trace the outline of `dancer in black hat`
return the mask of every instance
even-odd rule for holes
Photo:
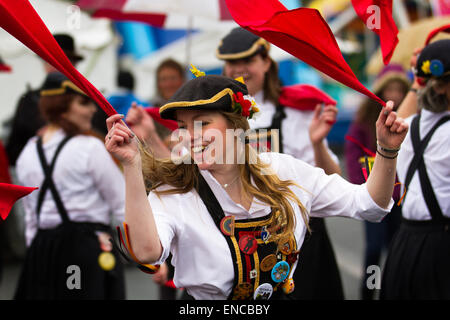
[[[415,68],[415,75],[422,85],[417,91],[413,90],[409,95],[416,94],[420,112],[404,120],[410,125],[410,130],[406,137],[401,150],[387,150],[388,153],[399,154],[399,162],[405,165],[397,167],[399,180],[406,191],[402,206],[403,221],[398,232],[394,238],[387,259],[382,280],[381,299],[450,299],[450,179],[449,165],[450,155],[449,135],[450,131],[450,83],[450,40],[440,40],[427,45],[419,55]],[[407,105],[406,109],[412,110]]]
[[[307,231],[309,217],[341,216],[378,221],[388,212],[393,204],[391,197],[394,184],[396,157],[379,150],[381,156],[376,158],[373,171],[365,185],[352,185],[337,174],[328,175],[322,170],[286,154],[274,153],[257,153],[248,142],[249,132],[248,120],[257,115],[259,110],[244,84],[225,76],[201,76],[186,83],[160,110],[161,118],[177,120],[179,127],[180,144],[175,147],[182,151],[165,160],[155,159],[138,141],[128,127],[121,122],[122,115],[111,116],[107,121],[109,132],[105,139],[106,148],[123,164],[126,186],[125,221],[128,225],[130,245],[137,259],[144,263],[161,264],[172,252],[175,269],[174,283],[178,287],[184,287],[194,299],[239,299],[280,298],[294,289],[293,273],[297,265],[298,253]],[[392,112],[392,102],[380,114],[377,125],[377,134],[380,146],[386,149],[398,149],[407,131],[407,126]]]
[[[49,73],[40,92],[39,106],[44,119],[48,122],[40,134],[30,139],[17,160],[17,175],[21,184],[39,186],[39,191],[24,199],[27,251],[15,298],[20,299],[124,299],[125,293],[123,267],[119,261],[110,241],[111,231],[109,225],[113,218],[120,224],[123,220],[124,215],[123,175],[98,138],[90,134],[92,127],[91,122],[97,106],[83,92],[61,73]]]
[[[40,94],[40,89],[35,89],[27,88],[27,90],[20,98],[17,105],[14,116],[11,120],[11,130],[6,143],[6,149],[9,161],[11,166],[15,166],[17,158],[28,140],[32,137],[46,124],[39,111],[38,105]],[[76,51],[74,39],[69,34],[55,34],[54,37],[62,49],[74,66],[85,58]],[[105,117],[103,112],[97,112],[94,119],[94,128],[101,134],[106,132],[104,125]],[[47,75],[57,71],[54,67],[44,61],[44,68]]]
[[[323,168],[327,174],[341,173],[337,157],[328,147],[325,134],[316,129],[310,137],[310,131],[318,128],[317,123],[318,113],[310,110],[298,110],[288,105],[283,105],[280,101],[281,88],[277,64],[269,55],[270,44],[265,40],[242,28],[236,28],[223,38],[216,51],[216,56],[220,59],[225,61],[223,72],[225,76],[234,77],[242,76],[249,89],[249,93],[253,96],[264,114],[257,119],[249,121],[250,127],[257,129],[278,130],[280,138],[280,147],[278,151],[291,155],[312,165]],[[297,268],[294,278],[303,285],[290,296],[297,299],[344,299],[339,271],[324,221],[320,218],[315,217],[310,219],[309,224],[313,232],[308,236],[300,250],[300,260],[303,261]],[[322,127],[331,126],[335,119],[337,110],[335,106],[330,105],[325,107],[320,119],[324,122]]]

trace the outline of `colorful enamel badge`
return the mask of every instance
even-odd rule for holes
[[[250,235],[245,235],[241,237],[239,241],[239,247],[242,252],[248,255],[252,254],[256,251],[258,244],[257,246],[257,241],[255,237]]]
[[[223,218],[220,223],[220,229],[224,235],[229,236],[233,235],[234,233],[234,216],[227,216]]]
[[[266,226],[264,226],[261,231],[261,240],[264,242],[268,241],[268,240],[270,236],[270,232],[268,231]]]
[[[290,267],[288,263],[284,261],[279,261],[273,268],[271,274],[272,280],[277,283],[282,282],[288,277],[290,269]]]
[[[280,239],[278,246],[278,250],[284,254],[284,255],[288,255],[294,250],[295,242],[294,238],[291,236],[287,236]]]

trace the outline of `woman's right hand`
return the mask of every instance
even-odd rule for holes
[[[105,144],[106,148],[116,159],[120,161],[123,166],[126,166],[135,164],[140,163],[140,155],[138,147],[138,142],[134,134],[121,120],[123,119],[124,115],[116,114],[107,119],[106,121],[108,132],[105,138]]]

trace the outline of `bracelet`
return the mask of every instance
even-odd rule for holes
[[[418,89],[416,88],[410,88],[409,91],[413,92],[418,93]]]
[[[377,149],[380,148],[383,152],[390,153],[398,153],[400,150],[400,148],[396,149],[391,149],[385,148],[379,145],[377,140]]]
[[[398,152],[396,155],[392,157],[391,157],[384,155],[377,150],[376,149],[376,153],[377,153],[383,157],[387,159],[396,159],[398,155]]]

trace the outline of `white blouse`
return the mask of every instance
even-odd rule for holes
[[[282,131],[282,139],[283,153],[291,155],[308,163],[315,166],[314,152],[312,146],[309,135],[309,127],[314,115],[314,111],[301,111],[288,107],[283,108],[287,116],[282,121],[281,129]],[[250,129],[267,128],[272,124],[272,119],[277,109],[271,101],[264,101],[263,92],[259,91],[254,97],[260,112],[256,118],[249,120]],[[330,155],[335,163],[339,163],[338,157],[328,148],[328,144],[326,139],[324,139],[324,143],[327,148]]]
[[[157,195],[152,191],[148,197],[155,219],[159,236],[163,250],[160,260],[154,263],[161,263],[168,257],[169,251],[173,254],[172,263],[175,268],[174,284],[178,287],[183,287],[196,299],[226,299],[231,292],[234,275],[233,263],[225,237],[217,227],[198,194],[195,190],[183,194]],[[292,180],[303,188],[291,187],[310,215],[316,217],[341,216],[378,222],[391,210],[393,199],[387,209],[381,208],[372,200],[365,185],[353,185],[336,174],[326,175],[323,171],[291,156],[277,153],[264,153],[260,155],[262,161],[269,162],[281,180]],[[253,201],[248,211],[233,201],[222,187],[208,171],[200,171],[221,205],[225,215],[234,215],[236,219],[255,218],[268,215],[271,207],[256,200]],[[296,225],[294,233],[298,249],[302,245],[306,231],[299,207],[293,204],[296,217]],[[162,189],[169,187],[163,185]]]
[[[437,129],[433,135],[425,151],[424,159],[430,181],[438,202],[444,215],[450,218],[450,141],[449,137],[450,129],[450,120]],[[403,203],[402,213],[404,218],[412,220],[430,220],[431,216],[425,202],[422,192],[418,171],[416,171],[413,176],[408,189],[407,194]],[[414,151],[411,138],[410,131],[409,131],[401,147],[398,158],[397,172],[400,182],[404,183],[409,166],[414,155]],[[439,113],[434,113],[424,109],[421,112],[420,126],[420,137],[422,140],[432,127],[443,117],[450,114],[450,111]],[[414,116],[411,116],[405,120],[410,126]],[[404,191],[402,186],[402,192]]]
[[[78,135],[69,140],[60,153],[56,162],[53,174],[54,181],[71,221],[82,222],[94,222],[109,225],[113,216],[119,225],[124,221],[125,189],[125,184],[123,175],[100,140],[92,136]],[[19,181],[22,185],[40,187],[44,179],[44,175],[37,152],[37,137],[33,137],[28,142],[21,153],[17,161],[16,169]],[[26,228],[25,234],[28,247],[31,243],[38,229],[36,211],[39,189],[23,199]],[[62,222],[51,193],[48,188],[41,209],[39,227],[43,229],[54,228]],[[50,140],[42,145],[48,165],[52,161],[56,148],[66,135],[63,130],[58,130]]]

